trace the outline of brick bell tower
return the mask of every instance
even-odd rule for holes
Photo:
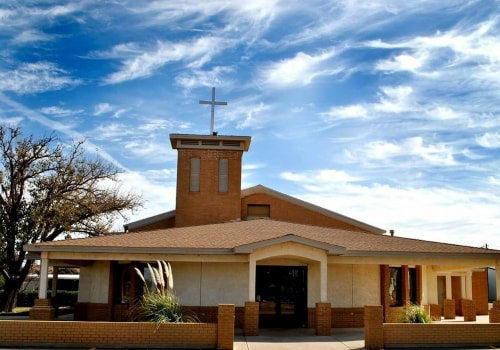
[[[215,88],[212,88],[212,101],[200,101],[201,104],[212,104],[211,131],[209,135],[175,134],[170,134],[171,147],[178,150],[175,227],[179,227],[219,223],[239,219],[241,215],[241,181],[242,159],[243,152],[248,151],[252,138],[248,136],[228,136],[218,135],[213,131],[214,105],[224,105],[228,103],[215,101]]]

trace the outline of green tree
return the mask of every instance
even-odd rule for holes
[[[91,158],[84,154],[84,141],[78,141],[69,146],[61,144],[54,134],[37,138],[32,135],[28,137],[23,136],[20,128],[0,126],[0,272],[4,279],[4,292],[0,302],[0,310],[11,311],[14,306],[17,294],[33,264],[33,260],[29,259],[22,247],[28,243],[46,242],[69,237],[74,233],[82,233],[91,236],[103,235],[109,232],[118,214],[123,216],[126,211],[135,209],[143,204],[140,197],[130,192],[122,192],[117,181],[117,175],[121,172],[118,167],[97,157]]]

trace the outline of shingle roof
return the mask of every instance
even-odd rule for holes
[[[179,254],[196,251],[201,253],[205,251],[233,253],[240,247],[255,244],[271,244],[278,239],[287,240],[287,237],[294,237],[312,242],[318,242],[318,245],[326,245],[345,250],[346,255],[357,256],[389,255],[400,256],[413,256],[417,254],[433,256],[476,256],[484,258],[500,258],[500,251],[413,239],[380,235],[284,222],[265,219],[258,220],[239,221],[208,225],[116,234],[106,236],[58,241],[27,245],[25,249],[32,252],[37,251],[103,251],[119,249],[123,251],[162,251],[175,252]]]

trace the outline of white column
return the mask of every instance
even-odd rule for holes
[[[40,268],[39,287],[38,299],[47,299],[48,277],[48,259],[45,254],[42,253]]]
[[[465,281],[465,299],[473,300],[472,299],[472,270],[466,272]]]
[[[248,301],[255,301],[256,278],[256,261],[254,257],[250,253],[249,262],[249,290]]]
[[[323,302],[327,302],[327,289],[328,285],[327,260],[327,256],[326,253],[322,259],[321,258],[320,265],[320,301]]]
[[[451,274],[447,273],[446,276],[446,299],[452,299],[452,289]]]

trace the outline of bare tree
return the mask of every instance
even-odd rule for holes
[[[137,208],[143,204],[141,198],[132,193],[124,193],[117,183],[117,175],[121,172],[118,167],[97,157],[91,158],[84,155],[84,141],[78,141],[69,146],[62,145],[54,135],[36,138],[32,135],[25,138],[19,128],[0,126],[0,272],[4,280],[4,292],[0,302],[0,310],[12,311],[17,294],[33,263],[27,256],[22,247],[28,243],[44,242],[70,237],[72,233],[82,233],[92,236],[103,235],[109,232],[117,215]]]

